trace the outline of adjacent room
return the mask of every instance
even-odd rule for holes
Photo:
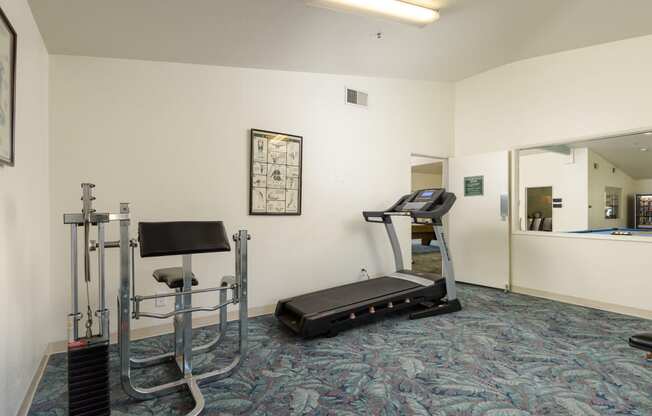
[[[437,238],[431,222],[420,224],[414,223],[411,227],[412,242],[411,246],[412,266],[412,271],[441,274],[442,260]],[[414,192],[424,189],[433,188],[443,188],[444,179],[444,166],[445,160],[431,157],[419,156],[412,156],[411,161],[411,191]]]
[[[61,415],[336,415],[539,416],[652,415],[652,61],[652,2],[645,0],[287,0],[0,0],[0,293],[0,415],[40,416]]]

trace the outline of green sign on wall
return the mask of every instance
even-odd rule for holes
[[[484,190],[484,176],[474,176],[470,177],[464,177],[464,196],[483,196]]]

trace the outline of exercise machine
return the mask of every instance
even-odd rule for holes
[[[110,415],[109,378],[109,312],[106,301],[107,291],[105,262],[107,249],[119,249],[118,340],[121,384],[125,392],[133,398],[145,400],[188,388],[196,405],[187,415],[193,416],[201,413],[205,404],[199,385],[230,376],[242,362],[247,353],[248,344],[247,291],[247,242],[251,238],[246,230],[241,230],[232,237],[235,244],[235,276],[224,276],[219,287],[192,289],[199,284],[192,270],[192,255],[227,252],[231,250],[222,221],[174,222],[141,222],[138,226],[138,239],[129,239],[130,212],[128,203],[121,203],[119,213],[98,213],[93,207],[93,184],[83,183],[82,188],[82,213],[64,214],[64,223],[71,226],[71,287],[72,295],[68,349],[69,415]],[[166,319],[174,318],[174,346],[171,352],[149,357],[131,357],[130,320],[142,318]],[[237,352],[231,362],[225,366],[206,373],[193,374],[192,355],[209,352],[217,346],[227,327],[227,309],[228,305],[238,305],[239,342]],[[135,260],[135,249],[140,248],[140,257],[182,256],[181,266],[155,270],[152,277],[175,291],[168,294],[136,295]],[[161,364],[174,361],[179,371],[179,379],[151,387],[138,387],[132,382],[131,369]],[[219,312],[219,320],[214,339],[207,344],[192,347],[192,314],[200,311]],[[85,316],[80,310],[79,303],[78,255],[79,251],[78,229],[83,228],[83,272],[86,296]],[[167,297],[175,298],[175,309],[167,313],[144,312],[141,303]],[[90,297],[92,252],[97,252],[97,272],[98,308],[93,310]],[[192,306],[193,294],[219,292],[219,304],[205,307]],[[118,222],[120,239],[116,241],[106,241],[106,226]],[[90,240],[92,228],[97,228],[97,240]],[[85,332],[80,334],[80,325],[85,317]]]
[[[368,222],[384,224],[392,249],[397,271],[389,275],[357,282],[282,300],[277,303],[275,314],[281,323],[297,334],[304,337],[313,337],[326,334],[332,336],[343,330],[362,323],[382,318],[390,313],[409,308],[414,310],[410,315],[411,320],[453,312],[461,310],[461,304],[457,298],[453,266],[445,237],[442,219],[451,209],[456,199],[455,195],[442,189],[423,189],[404,196],[388,209],[383,211],[363,211],[364,219]],[[406,216],[411,218],[414,223],[432,226],[438,241],[442,259],[444,276],[428,273],[415,272],[405,269],[400,245],[392,219],[397,216]]]

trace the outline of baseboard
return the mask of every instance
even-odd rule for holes
[[[24,399],[17,413],[17,416],[26,416],[28,413],[32,403],[37,388],[40,382],[43,375],[48,361],[49,355],[46,349],[46,352],[43,356],[36,371],[24,398]]]
[[[641,309],[583,298],[559,294],[542,290],[526,288],[517,286],[512,286],[511,292],[552,300],[564,303],[597,309],[646,319],[652,319],[652,310]]]
[[[67,341],[57,341],[49,344],[38,368],[34,376],[17,415],[20,416],[26,416],[32,404],[33,399],[46,367],[50,354],[67,352]],[[165,324],[143,328],[135,329],[131,331],[131,339],[135,340],[147,338],[171,333],[174,325],[170,322]],[[276,305],[272,304],[248,309],[248,316],[251,318],[270,314],[274,312]],[[219,319],[218,316],[209,316],[193,319],[193,328],[199,328],[217,324]],[[228,321],[238,320],[238,311],[230,311],[228,314]],[[111,333],[111,344],[117,343],[117,333]]]

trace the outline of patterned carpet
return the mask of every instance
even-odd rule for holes
[[[550,415],[652,415],[652,363],[646,362],[641,352],[628,348],[626,340],[631,333],[652,329],[652,322],[625,316],[482,288],[460,285],[459,291],[464,310],[459,313],[415,321],[399,316],[343,333],[334,338],[300,341],[282,329],[272,316],[253,318],[250,334],[250,356],[233,378],[202,386],[208,404],[204,415],[449,415],[453,416]],[[130,400],[121,390],[117,376],[118,364],[114,348],[112,360],[112,415],[180,415],[193,406],[187,392],[144,402]],[[66,415],[66,356],[61,354],[51,357],[29,415]],[[170,367],[137,371],[136,381],[144,384],[171,379],[174,374]],[[169,336],[143,340],[137,344],[137,352],[159,352],[171,342]],[[194,362],[197,370],[221,363],[231,355],[227,352],[225,357],[199,355]],[[197,330],[199,338],[206,338],[208,330]],[[227,343],[225,349],[232,352],[235,344]]]

